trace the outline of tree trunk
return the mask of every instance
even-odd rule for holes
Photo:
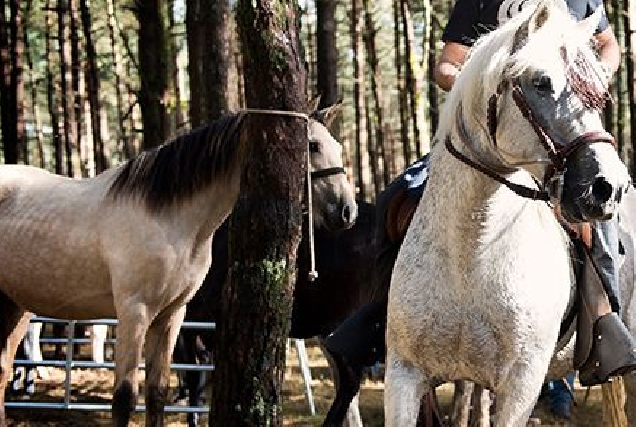
[[[63,129],[63,140],[65,156],[66,170],[66,174],[71,177],[75,176],[73,164],[73,147],[76,143],[74,111],[72,104],[74,98],[72,86],[69,88],[69,82],[73,82],[69,68],[70,58],[71,57],[69,44],[70,38],[70,30],[67,24],[67,15],[70,13],[68,8],[69,4],[66,0],[58,0],[56,8],[58,19],[58,45],[60,65],[59,67],[60,73],[60,101]]]
[[[366,198],[366,185],[368,173],[368,157],[366,152],[363,148],[366,139],[367,125],[364,114],[365,93],[364,58],[362,33],[363,29],[363,18],[360,5],[360,0],[352,0],[350,13],[351,25],[351,35],[354,69],[354,100],[355,132],[356,168],[357,184],[359,197],[363,200]]]
[[[32,163],[42,168],[46,167],[46,162],[43,145],[42,122],[40,114],[37,96],[37,82],[31,52],[29,39],[25,30],[23,33],[24,47],[24,54],[27,64],[28,69],[31,106],[32,123],[34,128],[34,132],[36,140],[35,149],[35,155]],[[24,29],[29,28],[29,21],[32,15],[32,0],[27,0],[26,5],[25,12]]]
[[[87,0],[80,0],[80,14],[86,52],[86,70],[85,74],[90,110],[90,117],[94,163],[95,163],[95,173],[98,174],[109,167],[109,159],[105,152],[104,145],[102,138],[101,119],[101,115],[100,88],[99,71],[97,67],[97,56],[92,35],[92,20],[89,8],[87,4]]]
[[[281,398],[287,338],[291,313],[296,253],[300,239],[301,221],[301,193],[303,189],[307,144],[306,123],[300,118],[252,114],[245,120],[243,136],[248,137],[251,148],[242,177],[240,196],[230,221],[230,269],[228,282],[224,291],[218,333],[220,340],[213,383],[222,385],[212,390],[210,425],[245,426],[281,426],[283,420]],[[302,60],[299,56],[299,38],[296,20],[297,5],[295,0],[238,0],[236,10],[244,62],[247,105],[252,108],[305,111],[305,73]]]
[[[46,14],[45,23],[46,33],[45,46],[47,69],[47,104],[49,112],[53,138],[55,162],[55,173],[59,175],[64,175],[65,170],[64,163],[64,148],[62,142],[62,137],[60,132],[59,119],[59,109],[56,97],[56,83],[53,71],[53,23],[53,15],[55,11],[51,6],[52,0],[47,0],[46,7]]]
[[[120,145],[125,158],[131,158],[134,154],[127,135],[125,122],[125,118],[123,114],[123,100],[124,88],[122,82],[122,77],[124,74],[122,56],[119,44],[117,42],[116,32],[117,24],[114,0],[107,0],[108,28],[113,66],[115,72],[114,79],[115,95],[118,132],[117,139],[119,147]]]
[[[409,128],[407,112],[407,107],[408,103],[403,68],[403,58],[401,50],[401,29],[402,16],[400,12],[401,8],[401,0],[394,0],[393,4],[394,32],[394,43],[397,85],[397,89],[399,102],[400,124],[400,141],[402,149],[403,164],[400,164],[398,168],[402,169],[402,166],[410,164],[411,160],[411,151],[408,128]],[[394,176],[397,172],[398,166],[396,162],[392,162],[391,169],[391,174]],[[392,158],[395,158],[395,153],[391,153]]]
[[[337,77],[338,67],[338,53],[336,43],[336,22],[335,18],[336,6],[336,0],[316,0],[317,25],[316,32],[316,55],[317,77],[317,89],[321,97],[319,108],[323,108],[334,104],[339,101],[340,97],[338,89],[338,81]]]
[[[406,90],[408,94],[409,103],[413,133],[413,141],[415,145],[415,154],[418,159],[422,154],[422,143],[421,138],[422,134],[423,118],[421,107],[420,95],[422,91],[422,84],[420,80],[421,71],[417,53],[415,47],[415,41],[413,23],[408,0],[401,0],[401,8],[406,65]]]
[[[190,117],[194,128],[216,119],[229,111],[229,106],[227,90],[228,86],[228,70],[230,66],[230,49],[228,33],[228,27],[229,5],[228,0],[188,0],[186,12],[187,38],[189,57],[190,95]]]
[[[165,4],[163,0],[146,0],[135,2],[134,10],[139,24],[138,57],[140,88],[138,92],[138,101],[141,108],[143,131],[142,149],[147,149],[158,146],[164,142],[168,135],[167,116],[167,107],[170,102],[169,78],[172,66],[169,53]]]
[[[369,151],[374,153],[375,163],[374,181],[376,188],[376,193],[382,190],[383,186],[379,184],[381,182],[385,185],[390,182],[389,168],[387,167],[386,148],[387,144],[385,132],[387,128],[385,121],[384,106],[384,95],[380,85],[382,81],[376,47],[376,31],[374,18],[372,12],[369,8],[369,0],[363,0],[363,6],[365,13],[365,35],[367,58],[371,76],[371,86],[375,110],[375,148]],[[382,171],[382,176],[378,175],[380,170]],[[371,120],[366,120],[370,124]]]
[[[2,73],[0,80],[0,114],[3,150],[5,163],[15,164],[20,160],[26,161],[24,154],[26,150],[26,137],[24,117],[24,85],[22,69],[22,57],[23,49],[22,36],[23,32],[22,25],[22,14],[18,0],[9,0],[7,5],[7,0],[0,0],[0,69]],[[9,17],[5,14],[9,11]]]
[[[80,58],[79,20],[77,0],[66,0],[69,11],[70,72],[71,76],[71,93],[72,97],[70,100],[73,112],[72,116],[74,129],[72,133],[73,137],[71,141],[75,149],[80,174],[85,177],[89,176],[88,155],[87,151],[83,145],[83,119],[82,121],[84,99],[83,95],[84,89],[82,81],[83,79],[82,64]]]
[[[169,34],[169,42],[171,57],[171,62],[173,66],[171,77],[171,83],[174,93],[174,105],[170,120],[170,135],[175,135],[183,127],[184,123],[181,101],[181,90],[179,82],[178,50],[177,35],[177,25],[174,14],[174,8],[175,0],[168,0],[168,12]]]
[[[429,109],[430,137],[428,150],[430,150],[430,142],[432,142],[437,129],[439,118],[439,109],[438,88],[435,83],[434,72],[436,61],[436,53],[437,37],[438,21],[433,17],[435,16],[432,3],[429,3],[430,10],[427,14],[427,27],[431,29],[425,32],[426,36],[424,42],[428,47],[427,55],[428,67],[427,74],[428,78],[428,97]]]

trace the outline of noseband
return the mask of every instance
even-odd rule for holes
[[[592,131],[584,133],[568,143],[558,148],[552,139],[536,118],[525,97],[518,78],[514,78],[512,82],[511,89],[512,98],[523,116],[531,125],[548,155],[551,167],[547,171],[543,181],[548,190],[535,189],[514,183],[485,166],[473,161],[456,150],[448,138],[445,144],[450,153],[459,160],[467,164],[506,186],[520,196],[531,199],[558,202],[563,183],[563,176],[565,172],[567,158],[584,144],[590,144],[596,142],[604,142],[609,143],[616,147],[615,139],[611,134],[605,131]],[[489,134],[495,147],[497,147],[496,133],[497,129],[497,114],[498,102],[503,92],[509,85],[508,81],[503,81],[498,85],[496,93],[489,98],[487,109],[487,123]]]

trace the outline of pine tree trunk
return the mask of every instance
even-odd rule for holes
[[[23,33],[24,47],[24,55],[27,63],[29,80],[29,84],[31,103],[31,113],[36,141],[35,146],[35,155],[32,163],[42,168],[46,167],[46,161],[44,153],[42,127],[42,122],[39,110],[37,95],[37,83],[28,35],[25,30]],[[25,10],[24,28],[28,28],[30,19],[32,14],[32,8],[33,4],[32,0],[27,0]]]
[[[108,19],[108,28],[113,66],[115,73],[114,77],[115,99],[118,129],[118,133],[117,138],[119,147],[120,143],[125,158],[130,158],[134,155],[134,151],[131,146],[126,130],[125,119],[123,112],[123,99],[124,89],[122,81],[122,77],[124,74],[122,57],[120,47],[117,41],[116,33],[117,25],[116,13],[114,0],[106,0]]]
[[[404,75],[403,68],[404,59],[402,55],[401,46],[401,24],[402,20],[401,7],[401,0],[394,0],[393,5],[394,31],[394,43],[397,85],[397,89],[399,102],[400,124],[400,134],[403,162],[398,166],[396,162],[392,162],[391,173],[394,176],[397,172],[398,167],[402,170],[402,166],[410,164],[411,160],[411,150],[409,138],[409,127],[407,111],[408,107],[408,101]],[[395,158],[395,153],[391,153],[392,158]]]
[[[337,76],[338,68],[338,53],[336,43],[336,25],[335,15],[337,2],[334,0],[316,0],[317,25],[316,30],[316,50],[317,86],[318,92],[321,96],[319,108],[323,108],[334,104],[339,101],[338,82]]]
[[[419,77],[420,71],[418,57],[415,48],[415,41],[413,23],[408,0],[401,0],[401,8],[406,65],[406,90],[408,94],[409,106],[409,110],[411,117],[411,121],[413,132],[413,140],[415,147],[415,154],[418,159],[422,154],[422,145],[421,137],[422,133],[423,119],[421,109],[420,94],[422,91],[422,84]]]
[[[190,102],[190,117],[194,128],[216,119],[229,111],[228,89],[228,71],[230,67],[230,49],[228,31],[229,5],[228,0],[188,0],[186,14],[187,39],[189,52]]]
[[[84,146],[83,133],[83,120],[84,88],[82,82],[83,78],[82,65],[80,55],[79,21],[77,0],[66,0],[69,11],[70,72],[71,76],[71,93],[72,97],[70,100],[73,113],[72,117],[73,121],[72,143],[75,150],[76,163],[79,168],[78,173],[85,177],[89,176],[88,165],[88,154]]]
[[[47,104],[49,112],[54,146],[55,168],[55,173],[61,175],[65,175],[64,154],[64,149],[60,127],[59,110],[56,93],[56,80],[53,71],[53,25],[55,9],[51,7],[52,0],[47,0],[45,24],[46,32],[45,47],[47,67]]]
[[[366,139],[367,125],[364,114],[365,108],[365,97],[364,58],[362,32],[363,30],[363,18],[359,0],[352,0],[350,13],[352,46],[354,73],[354,104],[355,132],[356,172],[358,192],[360,198],[364,200],[366,197],[367,168],[368,160],[366,151],[363,146]]]
[[[376,193],[382,189],[382,187],[390,182],[390,177],[386,154],[387,139],[385,133],[386,127],[384,109],[384,97],[380,82],[382,81],[376,47],[376,32],[375,23],[372,12],[369,8],[369,0],[363,0],[363,6],[365,14],[365,36],[367,56],[366,56],[370,71],[372,95],[373,95],[375,115],[375,148],[373,151],[375,155],[375,165],[374,180],[376,188]],[[381,169],[383,176],[377,175]],[[372,123],[368,119],[367,123]]]
[[[249,138],[250,150],[242,177],[240,197],[230,220],[230,274],[223,296],[218,332],[219,339],[213,383],[223,385],[212,389],[210,424],[216,426],[281,426],[283,421],[281,396],[289,322],[291,314],[296,252],[299,243],[302,217],[300,200],[303,188],[307,145],[306,122],[298,118],[252,114],[245,120],[243,136]],[[296,16],[298,8],[295,0],[238,0],[236,10],[244,62],[247,106],[254,108],[305,111],[305,72],[299,52]]]
[[[140,86],[138,93],[138,101],[141,108],[143,131],[142,149],[147,149],[158,146],[164,142],[168,135],[167,110],[170,100],[169,78],[172,66],[169,52],[165,4],[163,0],[146,0],[135,3],[134,11],[139,24],[138,59]]]
[[[434,71],[436,63],[436,54],[437,38],[436,23],[438,22],[434,17],[434,9],[431,1],[427,17],[426,26],[431,29],[425,33],[425,37],[424,44],[428,46],[427,53],[428,71],[427,69],[428,83],[428,98],[429,108],[430,138],[428,148],[430,151],[430,142],[432,142],[437,129],[439,118],[439,109],[438,88],[435,82],[434,75]]]
[[[170,135],[175,135],[184,126],[184,120],[182,108],[181,89],[179,82],[178,47],[176,38],[177,24],[173,13],[175,0],[168,0],[168,12],[169,34],[169,40],[171,56],[171,60],[173,67],[171,77],[171,83],[174,93],[174,105],[170,120],[171,126]]]
[[[66,168],[66,174],[71,177],[75,176],[75,172],[73,164],[73,159],[74,155],[73,148],[76,142],[74,112],[73,104],[74,98],[72,86],[68,86],[72,79],[70,69],[71,56],[70,49],[70,31],[67,18],[69,14],[69,3],[65,0],[58,0],[56,8],[58,20],[58,41],[60,80],[60,102],[63,130],[63,139]]]
[[[25,161],[26,139],[24,116],[24,85],[22,69],[22,55],[23,49],[22,36],[23,32],[22,25],[22,13],[18,0],[8,0],[8,6],[6,0],[0,0],[0,70],[3,74],[0,78],[0,114],[3,151],[5,163],[16,163],[20,160]],[[5,15],[8,10],[9,16]]]
[[[93,154],[95,166],[95,173],[98,174],[109,167],[109,159],[105,152],[104,145],[102,138],[101,119],[102,115],[100,97],[100,83],[97,65],[97,56],[92,34],[92,18],[87,4],[87,0],[80,0],[80,14],[86,52],[86,72],[85,74],[90,112],[90,118]]]
[[[625,51],[624,56],[626,64],[626,72],[628,84],[627,84],[629,108],[629,127],[631,136],[629,151],[632,155],[631,164],[631,173],[632,177],[636,176],[636,147],[634,147],[634,140],[633,136],[636,135],[636,94],[635,92],[636,78],[634,63],[635,59],[632,43],[632,37],[634,33],[630,17],[630,0],[623,0],[623,13],[624,27],[626,36],[625,41]],[[636,19],[636,16],[632,16],[632,19]]]

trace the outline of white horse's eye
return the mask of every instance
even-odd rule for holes
[[[533,86],[540,92],[549,93],[553,91],[552,83],[551,79],[548,75],[542,74],[533,78],[532,81]]]

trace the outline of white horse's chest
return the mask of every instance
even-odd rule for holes
[[[454,232],[466,227],[465,223],[449,223],[449,215],[444,218],[447,222],[444,230],[440,230],[439,223],[424,214],[419,219],[415,218],[397,259],[390,291],[389,328],[389,340],[403,340],[411,344],[399,347],[410,349],[409,358],[419,359],[425,353],[428,365],[435,365],[439,375],[449,378],[482,375],[486,384],[497,380],[491,376],[493,366],[507,366],[529,347],[545,347],[545,337],[556,336],[560,320],[567,305],[570,293],[570,273],[567,249],[554,218],[544,215],[539,223],[518,217],[513,220],[498,219],[472,241],[456,241]]]

